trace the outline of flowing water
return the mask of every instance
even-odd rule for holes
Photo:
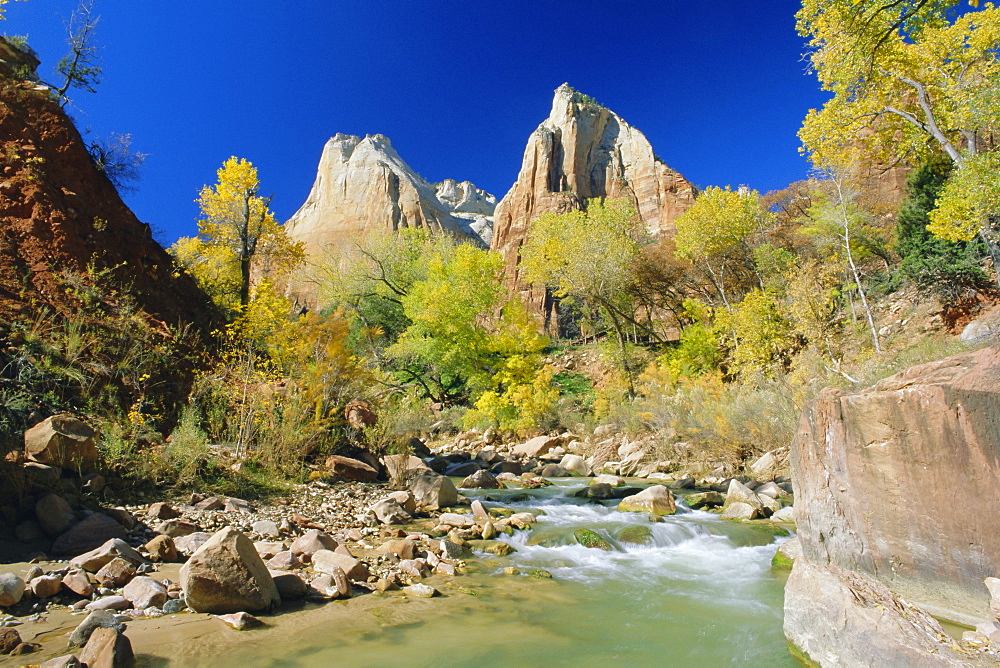
[[[770,562],[780,538],[751,525],[721,521],[711,514],[680,508],[678,514],[653,523],[643,514],[617,512],[612,502],[607,506],[587,503],[572,496],[582,483],[562,480],[552,487],[528,492],[533,498],[510,503],[520,490],[482,492],[488,506],[504,506],[520,511],[542,510],[533,529],[502,538],[518,550],[506,558],[482,554],[465,577],[428,579],[446,595],[432,600],[410,599],[397,593],[385,597],[370,595],[323,606],[311,606],[269,619],[269,629],[239,634],[213,632],[176,646],[169,665],[250,666],[380,666],[402,664],[410,666],[593,666],[614,664],[626,666],[797,666],[785,646],[781,627],[783,577],[770,571]],[[585,526],[612,542],[614,552],[577,545],[572,531]],[[153,649],[146,663],[166,663],[162,652]],[[522,575],[504,575],[503,566],[516,566]],[[552,579],[528,575],[534,569],[545,569]]]

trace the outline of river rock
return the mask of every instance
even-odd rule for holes
[[[725,498],[721,493],[713,491],[708,491],[690,495],[684,499],[686,503],[691,509],[701,509],[719,507],[725,503]]]
[[[284,543],[279,541],[257,541],[253,543],[255,549],[262,559],[266,560],[285,550],[286,548]]]
[[[625,498],[618,504],[618,511],[643,512],[655,515],[671,515],[676,513],[676,507],[673,495],[664,485],[653,485],[639,493]]]
[[[350,580],[358,582],[365,582],[370,575],[368,568],[361,562],[353,557],[329,550],[320,550],[312,555],[312,566],[317,571],[333,575],[333,568],[340,568]]]
[[[269,520],[260,520],[255,522],[251,526],[251,531],[261,537],[276,539],[280,537],[280,532],[276,522]]]
[[[157,562],[173,563],[178,561],[179,557],[177,549],[173,539],[169,536],[159,534],[146,543],[145,548],[152,561]]]
[[[261,620],[245,612],[239,612],[225,615],[216,615],[215,617],[235,630],[240,631],[262,625]]]
[[[411,479],[408,486],[418,505],[433,509],[439,509],[456,505],[458,500],[458,492],[451,480],[445,476],[435,475],[418,475]]]
[[[81,569],[73,568],[68,571],[62,578],[62,584],[68,590],[79,596],[86,597],[90,597],[94,592],[94,587],[91,583],[86,572]]]
[[[743,503],[750,506],[756,510],[759,515],[764,513],[764,507],[762,501],[757,494],[741,483],[738,480],[734,479],[730,481],[726,496],[726,500],[723,506],[724,511],[731,505],[737,503]]]
[[[786,492],[775,483],[771,481],[763,484],[754,490],[754,493],[758,495],[758,497],[767,496],[773,499],[776,499],[782,496],[786,496]]]
[[[485,470],[479,470],[465,478],[460,485],[460,487],[470,489],[504,489],[505,487],[502,482],[498,481],[494,475]]]
[[[163,502],[157,502],[150,505],[147,511],[147,516],[151,519],[166,520],[180,517],[180,513],[167,503]]]
[[[174,538],[174,544],[179,554],[185,556],[190,556],[194,553],[211,538],[210,534],[200,531],[195,531],[197,532]]]
[[[62,589],[62,577],[58,574],[53,573],[36,577],[29,581],[28,585],[34,596],[38,598],[47,598],[56,595]]]
[[[802,552],[801,543],[798,537],[793,537],[780,545],[777,549],[771,563],[773,568],[786,569],[791,569],[795,560],[802,556]]]
[[[137,565],[148,562],[136,550],[120,539],[114,538],[107,541],[91,551],[77,556],[70,560],[70,565],[95,574],[104,566],[117,557],[121,557]]]
[[[516,446],[512,449],[513,454],[529,458],[536,458],[547,453],[552,449],[562,445],[563,439],[558,436],[540,436],[531,439],[524,443]]]
[[[741,501],[737,501],[726,505],[719,516],[720,519],[746,521],[756,519],[761,516],[761,510]]]
[[[466,461],[453,464],[444,471],[444,475],[464,478],[472,475],[480,471],[481,469],[480,465],[474,461]]]
[[[788,642],[821,666],[973,666],[972,656],[960,654],[951,648],[953,644],[933,617],[902,600],[884,585],[834,565],[818,566],[806,559],[796,559],[785,588],[784,629]]]
[[[19,577],[12,573],[4,573],[0,575],[0,607],[8,607],[17,604],[21,600],[27,584]]]
[[[417,583],[403,587],[402,590],[406,595],[422,598],[431,598],[438,594],[437,590],[432,586],[421,583]]]
[[[604,538],[591,529],[583,528],[579,528],[574,531],[574,538],[579,544],[585,547],[599,549],[607,551],[614,551],[614,547]]]
[[[338,455],[331,455],[326,459],[325,466],[333,473],[353,481],[362,482],[374,482],[378,476],[378,472],[373,468],[367,464],[359,460]]]
[[[70,654],[50,659],[38,665],[38,668],[80,668],[82,665],[75,655]]]
[[[127,610],[131,605],[130,601],[123,596],[117,595],[112,595],[99,598],[87,604],[84,609],[88,611],[98,611],[105,610],[118,611]]]
[[[282,570],[274,570],[268,569],[282,600],[297,600],[303,598],[307,592],[307,584],[298,574]]]
[[[161,522],[153,528],[158,534],[166,535],[176,539],[196,533],[201,531],[201,527],[193,523],[178,519],[172,519]]]
[[[435,473],[432,469],[419,458],[411,455],[401,454],[387,455],[382,458],[382,463],[386,470],[390,481],[398,483],[402,483],[408,480],[415,475],[426,475]]]
[[[111,539],[123,539],[127,537],[127,532],[121,524],[102,513],[94,513],[79,522],[55,540],[52,547],[52,554],[63,556],[75,556],[96,549]]]
[[[381,500],[373,505],[371,509],[377,519],[384,524],[402,524],[412,519],[412,515],[405,510],[395,499],[389,498]]]
[[[142,610],[151,607],[161,608],[168,598],[166,588],[159,582],[147,576],[139,576],[132,579],[122,590],[122,595],[130,601],[135,609]]]
[[[772,515],[771,520],[775,522],[788,523],[795,523],[794,510],[793,506],[786,506],[777,511]]]
[[[398,490],[390,493],[387,498],[389,498],[395,501],[408,513],[412,515],[416,513],[416,502],[413,496],[409,491],[403,490]]]
[[[127,583],[137,573],[137,564],[123,557],[115,557],[95,573],[95,578],[101,586],[111,589],[116,589]]]
[[[90,613],[74,630],[69,637],[69,646],[81,646],[86,645],[92,634],[97,628],[105,628],[123,631],[125,627],[111,611],[107,610],[97,610]]]
[[[305,556],[309,558],[319,550],[327,550],[332,551],[336,550],[339,544],[333,537],[326,533],[316,529],[310,529],[304,534],[293,541],[289,549],[295,556]]]
[[[623,528],[617,536],[617,540],[622,543],[638,545],[651,545],[654,541],[652,530],[649,526],[640,524],[632,524]]]
[[[40,526],[47,535],[55,537],[65,532],[72,526],[76,519],[74,511],[68,502],[61,495],[50,493],[39,499],[35,505],[35,514]]]
[[[132,668],[136,663],[133,649],[129,640],[119,628],[99,628],[94,630],[80,655],[80,661],[89,668]]]
[[[578,455],[572,454],[565,454],[560,461],[559,465],[574,475],[584,477],[592,475],[591,469],[584,458]]]
[[[58,467],[79,469],[97,463],[99,456],[96,439],[98,432],[80,420],[69,414],[59,414],[47,418],[24,433],[24,454],[29,460]]]
[[[590,484],[606,484],[614,487],[623,486],[627,483],[624,479],[616,475],[606,474],[596,475]]]
[[[242,611],[267,611],[280,603],[280,597],[265,565],[248,537],[231,527],[226,527],[214,535],[191,556],[181,569],[180,580],[188,606],[197,612],[220,614]]]
[[[284,550],[277,553],[265,562],[269,570],[275,569],[280,570],[289,570],[302,566],[302,562],[289,550]]]

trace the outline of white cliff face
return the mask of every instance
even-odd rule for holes
[[[646,136],[609,110],[563,83],[555,92],[550,114],[528,139],[518,179],[497,206],[491,248],[503,254],[508,287],[520,291],[535,312],[543,315],[548,307],[544,290],[530,288],[519,279],[519,249],[527,237],[532,222],[545,213],[561,213],[581,208],[586,199],[600,197],[629,197],[650,234],[670,236],[676,232],[674,221],[693,204],[697,191],[689,181],[656,158]]]
[[[434,187],[412,170],[398,154],[387,137],[377,134],[362,138],[338,133],[326,143],[320,161],[315,182],[307,200],[285,225],[289,236],[304,243],[308,259],[336,253],[338,248],[355,240],[358,235],[374,230],[397,231],[404,228],[426,228],[432,231],[450,233],[488,247],[491,238],[494,197],[468,182],[445,181],[439,188],[448,196],[440,200]]]

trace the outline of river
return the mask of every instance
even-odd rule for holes
[[[321,606],[307,605],[298,610],[267,619],[269,628],[238,634],[217,629],[175,643],[169,654],[158,646],[140,660],[148,665],[263,666],[606,666],[799,666],[787,651],[781,627],[784,575],[772,571],[769,564],[779,541],[764,527],[718,520],[714,514],[679,507],[679,514],[651,523],[646,515],[616,512],[614,506],[589,503],[572,495],[586,483],[570,479],[530,493],[531,498],[510,502],[521,490],[470,492],[490,505],[540,513],[534,529],[503,538],[518,550],[506,558],[483,554],[470,562],[470,575],[452,578],[437,576],[428,580],[445,595],[431,600],[408,598],[400,594],[362,596]],[[582,547],[573,538],[574,529],[588,527],[614,544],[614,552]],[[520,569],[521,575],[503,574],[505,565]],[[553,575],[543,579],[530,574],[536,568]]]

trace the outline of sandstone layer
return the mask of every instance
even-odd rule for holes
[[[547,302],[544,290],[531,290],[518,274],[519,250],[527,238],[532,222],[545,212],[561,213],[581,208],[589,198],[630,198],[649,233],[671,236],[675,231],[674,221],[695,202],[696,190],[692,184],[658,158],[644,135],[610,110],[564,84],[556,89],[550,115],[529,137],[517,180],[496,208],[492,248],[503,255],[508,287],[520,291],[534,311],[551,316],[552,305]]]
[[[439,233],[449,233],[484,247],[489,245],[492,233],[492,216],[496,198],[470,183],[448,180],[434,186],[417,174],[398,154],[387,137],[378,134],[361,137],[339,133],[327,141],[321,156],[314,184],[305,202],[285,225],[290,238],[304,243],[308,265],[314,265],[338,256],[343,248],[357,241],[361,235],[379,231],[392,232],[407,228],[422,228]],[[293,292],[311,297],[308,269],[292,286]]]
[[[795,514],[804,557],[796,562],[795,569],[827,569],[827,575],[841,571],[889,588],[894,594],[934,614],[968,623],[990,618],[990,595],[982,581],[1000,572],[1000,522],[991,510],[1000,500],[1000,347],[992,347],[916,366],[854,394],[828,388],[803,412],[790,459],[796,491]],[[822,598],[805,583],[822,579],[793,576],[786,590],[786,633],[794,644],[802,642],[803,615]],[[857,638],[843,637],[840,642],[862,642]]]
[[[0,90],[0,222],[0,254],[5,260],[0,266],[0,316],[7,318],[34,314],[42,304],[59,311],[73,301],[72,290],[66,289],[91,267],[98,272],[108,272],[113,283],[130,294],[144,311],[168,325],[195,324],[207,332],[216,325],[211,304],[189,275],[177,274],[169,254],[153,239],[149,226],[139,221],[121,199],[113,184],[96,168],[77,129],[45,88],[6,79]]]

